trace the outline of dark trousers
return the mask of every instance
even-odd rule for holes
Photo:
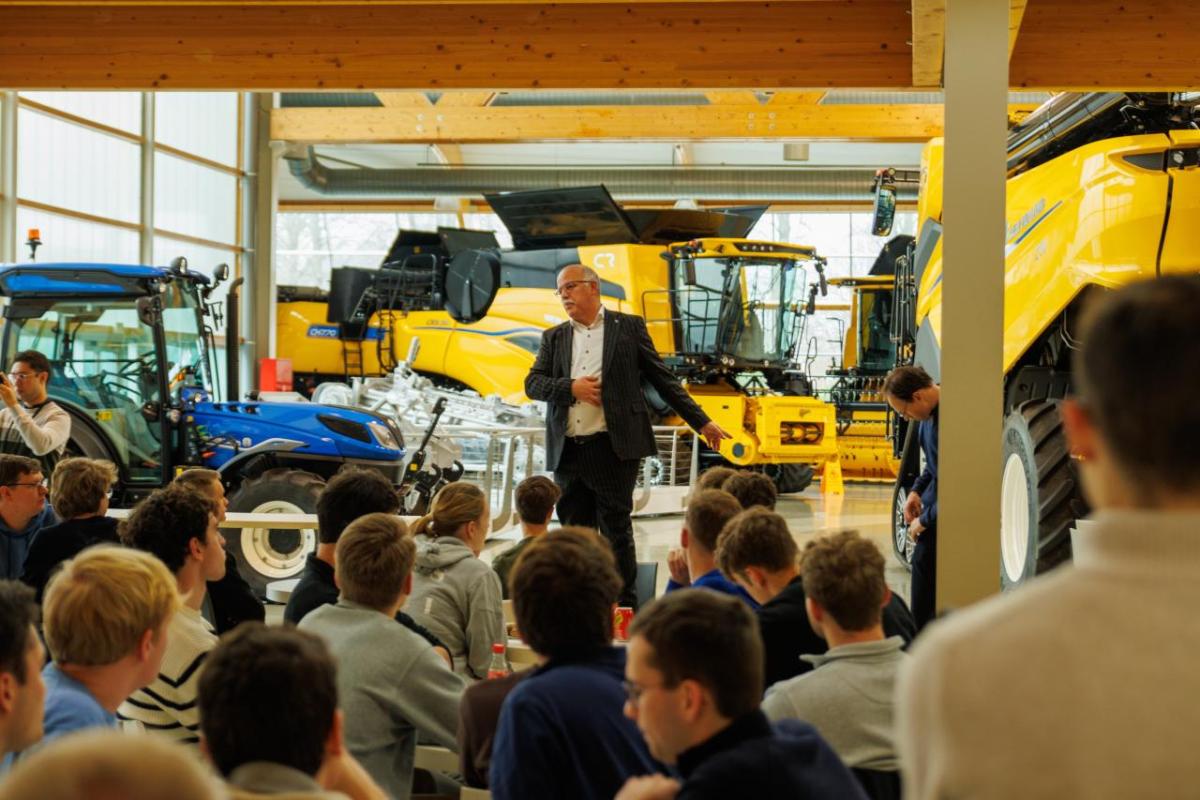
[[[912,557],[911,590],[911,609],[918,632],[936,617],[936,580],[937,534],[936,525],[923,532],[916,542]]]
[[[580,444],[567,438],[554,479],[563,493],[556,506],[559,522],[563,525],[575,525],[599,529],[611,545],[615,557],[617,569],[624,583],[617,605],[636,607],[636,587],[637,567],[631,517],[639,460],[623,460],[616,457],[608,434],[601,434]]]

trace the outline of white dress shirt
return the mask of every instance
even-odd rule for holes
[[[600,377],[603,357],[604,310],[602,306],[591,325],[584,325],[573,320],[570,322],[573,332],[570,376],[572,380],[587,376]],[[577,401],[569,409],[566,432],[568,436],[587,436],[607,430],[603,407]]]

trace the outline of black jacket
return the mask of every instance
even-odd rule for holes
[[[691,398],[663,362],[656,350],[642,318],[605,309],[601,384],[602,403],[607,428],[617,457],[625,461],[655,455],[657,451],[649,413],[641,388],[643,378],[658,391],[664,401],[697,431],[710,420]],[[551,470],[558,466],[567,429],[568,409],[576,401],[571,392],[572,324],[568,321],[544,331],[536,360],[525,381],[525,391],[530,399],[547,402],[546,467]]]
[[[323,605],[331,605],[337,602],[339,594],[334,578],[334,567],[310,552],[299,581],[290,596],[284,612],[284,621],[296,625],[311,611]],[[446,647],[431,631],[417,623],[403,611],[398,611],[395,618],[398,622],[426,639],[433,647]]]
[[[118,520],[103,516],[80,519],[71,519],[42,529],[33,537],[20,579],[36,591],[37,603],[41,604],[46,586],[51,576],[64,561],[73,558],[86,548],[100,543],[120,544],[117,532]]]
[[[218,635],[225,633],[243,622],[250,621],[265,622],[265,609],[262,602],[253,592],[249,585],[239,572],[236,559],[231,551],[226,551],[226,575],[219,580],[207,583],[207,598],[211,604],[213,617],[213,625]]]
[[[812,670],[813,665],[800,659],[800,655],[820,655],[828,651],[827,643],[813,631],[805,609],[805,594],[801,577],[797,576],[776,596],[760,607],[757,612],[764,645],[765,688],[778,682]],[[883,624],[885,636],[901,636],[907,646],[916,635],[916,626],[910,610],[901,598],[893,592],[891,601],[884,607]]]
[[[797,798],[836,798],[840,800],[867,800],[857,780],[810,724],[796,720],[784,720],[772,728],[763,712],[757,709],[731,722],[729,726],[704,742],[678,755],[678,768],[684,782],[675,800],[727,800],[740,797],[762,800],[793,800]]]

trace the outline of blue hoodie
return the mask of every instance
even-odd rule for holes
[[[20,531],[13,531],[0,517],[0,578],[15,580],[21,576],[30,545],[37,534],[41,529],[58,523],[58,519],[49,503],[46,503],[41,512],[37,515]]]

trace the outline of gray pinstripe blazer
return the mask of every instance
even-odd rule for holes
[[[648,410],[642,394],[641,379],[647,380],[661,396],[692,428],[698,430],[710,420],[683,388],[658,355],[642,318],[606,309],[604,325],[604,347],[601,370],[602,400],[606,423],[616,455],[621,459],[634,459],[656,454],[656,449]],[[565,437],[568,409],[575,401],[571,391],[571,365],[573,330],[569,321],[544,331],[536,360],[525,380],[525,391],[530,398],[547,402],[546,465],[551,471],[558,466]]]

